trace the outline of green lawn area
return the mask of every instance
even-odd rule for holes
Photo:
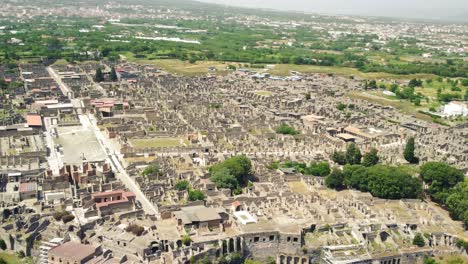
[[[290,75],[290,71],[297,71],[303,73],[315,73],[334,74],[342,76],[353,76],[358,78],[367,79],[411,79],[415,78],[420,79],[436,78],[437,76],[430,74],[422,74],[400,75],[385,73],[378,72],[366,73],[361,72],[355,68],[327,66],[305,65],[283,64],[279,64],[269,71],[271,74],[275,75],[286,76]]]
[[[385,97],[365,92],[351,92],[347,94],[349,98],[365,100],[374,103],[382,105],[386,105],[391,106],[401,111],[406,114],[411,115],[419,119],[427,121],[432,122],[432,118],[430,116],[417,112],[423,108],[416,106],[409,101],[394,99],[385,98]]]
[[[137,149],[154,148],[172,147],[176,147],[186,145],[190,144],[189,143],[188,141],[180,138],[153,138],[151,139],[131,139],[130,142],[133,147]]]
[[[209,73],[220,74],[226,74],[227,72],[226,68],[228,64],[223,62],[215,61],[198,61],[192,64],[187,61],[183,61],[176,59],[158,59],[152,60],[135,58],[133,53],[128,52],[120,55],[122,55],[125,57],[127,61],[142,64],[149,64],[163,69],[171,73],[184,75],[191,76],[201,75]],[[212,67],[217,68],[217,72],[212,72],[208,70]]]
[[[7,264],[13,264],[22,263],[21,259],[18,258],[15,254],[11,254],[4,252],[0,252],[0,259],[1,259],[5,260]]]

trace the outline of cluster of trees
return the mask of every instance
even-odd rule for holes
[[[277,127],[275,131],[279,134],[290,135],[297,135],[301,133],[295,129],[287,124],[284,123]]]
[[[375,149],[371,149],[367,154],[366,152],[363,156],[360,150],[355,143],[349,143],[345,152],[339,151],[334,152],[331,157],[334,162],[340,165],[354,165],[361,164],[367,167],[369,167],[377,164],[380,159],[378,155],[378,151]]]
[[[408,87],[414,88],[417,87],[423,87],[423,81],[419,79],[411,79],[408,85]]]
[[[429,186],[428,193],[435,202],[439,203],[447,208],[454,219],[463,221],[465,225],[465,228],[468,228],[468,181],[464,179],[464,175],[463,172],[443,162],[428,162],[420,167],[420,175],[424,182]]]
[[[332,173],[326,178],[325,183],[327,187],[339,190],[346,188],[355,189],[366,192],[370,192],[373,196],[386,199],[417,198],[421,196],[422,190],[422,185],[420,180],[409,175],[406,171],[399,167],[384,165],[375,165],[370,167],[366,167],[361,165],[345,165],[343,170],[338,169],[334,169]]]
[[[97,68],[95,73],[94,80],[97,82],[104,82],[105,80],[105,75],[102,70],[100,66],[99,68]],[[111,70],[110,75],[108,75],[111,81],[114,82],[118,81],[118,77],[116,71],[114,67],[112,67]]]
[[[228,188],[232,190],[236,194],[241,192],[241,188],[247,185],[250,175],[251,177],[252,165],[250,159],[244,155],[239,155],[230,158],[220,163],[214,165],[210,167],[209,171],[211,176],[210,178],[213,183],[219,188]]]
[[[468,77],[468,63],[463,61],[458,61],[452,65],[441,63],[432,63],[414,62],[405,64],[397,63],[377,64],[379,63],[367,63],[358,69],[364,72],[383,72],[395,74],[415,74],[420,73],[433,74],[446,77]]]
[[[286,161],[281,163],[279,162],[273,162],[267,167],[270,169],[275,170],[281,168],[292,168],[296,169],[297,172],[306,175],[308,175],[324,177],[330,174],[331,171],[329,163],[324,161],[325,162],[312,162],[309,166],[305,163],[298,162],[292,161]]]
[[[63,223],[67,223],[71,221],[75,218],[72,214],[66,211],[58,211],[53,214],[53,218],[57,221],[63,221]]]

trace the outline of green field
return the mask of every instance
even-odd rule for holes
[[[158,59],[152,60],[135,58],[133,54],[129,52],[124,54],[120,54],[124,57],[123,58],[130,62],[134,62],[140,64],[147,64],[152,65],[156,67],[161,68],[168,72],[175,74],[190,76],[202,75],[208,73],[219,74],[223,74],[227,73],[226,67],[229,65],[223,62],[213,61],[198,61],[194,63],[190,63],[187,61],[183,61],[176,59]],[[212,67],[216,68],[216,71],[209,71]]]
[[[389,99],[384,97],[369,93],[365,92],[351,92],[346,95],[351,98],[355,99],[359,99],[368,101],[372,103],[376,103],[382,105],[386,105],[391,106],[397,109],[406,114],[411,115],[419,119],[431,122],[432,118],[430,116],[417,112],[421,108],[416,106],[409,101],[394,99]]]
[[[0,252],[0,259],[3,259],[8,264],[13,264],[22,263],[21,259],[18,258],[15,254],[11,254],[4,252]]]
[[[407,80],[415,78],[418,79],[429,79],[436,78],[436,75],[428,74],[419,74],[401,75],[378,72],[364,73],[355,68],[344,67],[328,66],[302,65],[288,64],[279,64],[269,71],[270,74],[282,76],[287,76],[291,75],[289,71],[296,71],[302,73],[314,73],[333,74],[346,77],[353,76],[357,78],[364,79],[407,79]]]
[[[133,147],[137,149],[154,148],[174,147],[185,146],[183,145],[188,145],[190,143],[188,141],[180,138],[153,138],[151,139],[130,139],[130,142]]]

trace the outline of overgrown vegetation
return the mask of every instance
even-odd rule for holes
[[[211,176],[210,178],[213,182],[219,188],[229,188],[237,193],[241,190],[239,188],[245,187],[247,185],[249,178],[251,174],[252,166],[251,162],[249,158],[243,155],[238,155],[240,156],[235,156],[228,159],[223,162],[214,165],[209,168],[209,171]]]
[[[136,236],[140,236],[142,235],[144,231],[144,227],[140,226],[136,224],[132,224],[128,226],[127,226],[125,230],[127,231],[125,232],[129,232],[135,235]]]
[[[275,132],[279,134],[290,135],[297,135],[301,133],[295,129],[287,124],[281,124],[280,126],[276,128]]]

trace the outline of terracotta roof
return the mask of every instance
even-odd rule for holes
[[[29,127],[42,127],[42,123],[41,116],[36,114],[28,114],[26,118],[27,119],[27,123]]]
[[[28,183],[21,183],[19,186],[19,191],[20,193],[25,192],[29,192],[38,190],[37,189],[37,183],[35,182],[30,182]]]

